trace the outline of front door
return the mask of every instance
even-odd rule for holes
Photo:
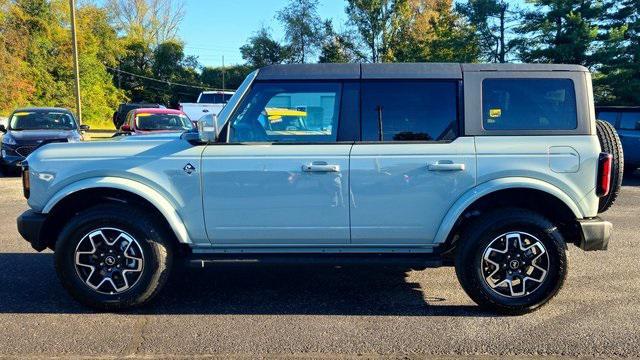
[[[289,246],[344,245],[349,242],[349,153],[353,143],[338,141],[338,124],[342,84],[335,82],[296,83],[292,82],[256,82],[229,120],[227,143],[208,145],[203,154],[203,194],[205,221],[209,240],[215,245],[272,246],[285,245]]]
[[[362,82],[362,130],[363,142],[355,144],[351,153],[351,205],[352,241],[354,245],[376,245],[387,246],[428,244],[432,242],[446,213],[460,196],[475,185],[476,167],[474,139],[470,137],[459,137],[459,122],[458,81],[454,80],[392,80]]]

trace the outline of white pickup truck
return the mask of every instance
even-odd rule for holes
[[[191,120],[196,121],[202,117],[209,114],[217,115],[233,95],[235,93],[231,91],[205,91],[200,93],[196,103],[181,103],[180,108]]]

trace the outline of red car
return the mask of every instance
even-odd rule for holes
[[[151,133],[166,132],[181,132],[193,130],[195,128],[193,122],[189,119],[185,113],[179,110],[156,108],[138,108],[130,111],[124,123],[120,129],[120,133],[127,133],[133,135],[142,135]]]

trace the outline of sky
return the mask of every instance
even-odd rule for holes
[[[180,26],[179,36],[185,43],[185,54],[198,56],[200,63],[206,66],[221,66],[223,54],[227,65],[243,63],[239,48],[246,43],[247,39],[263,26],[269,28],[274,38],[279,41],[284,41],[284,31],[275,17],[278,11],[286,6],[288,0],[185,0],[185,17]],[[321,19],[333,19],[335,30],[343,30],[346,19],[344,9],[347,1],[341,0],[320,0],[318,11]]]

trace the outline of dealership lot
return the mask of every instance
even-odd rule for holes
[[[477,309],[459,286],[452,267],[419,271],[390,268],[338,268],[315,266],[283,266],[229,265],[213,267],[204,271],[185,271],[175,278],[152,306],[120,314],[95,313],[76,304],[60,286],[54,272],[52,252],[35,253],[16,231],[15,218],[27,207],[17,178],[0,178],[0,355],[100,356],[146,356],[233,355],[241,357],[315,356],[328,357],[342,355],[360,356],[501,355],[509,356],[530,355],[633,357],[640,353],[640,254],[637,247],[640,242],[640,176],[626,180],[619,201],[603,216],[614,223],[614,238],[607,252],[586,253],[574,248],[569,249],[570,267],[568,279],[560,293],[550,304],[533,314],[517,317],[497,317]]]

